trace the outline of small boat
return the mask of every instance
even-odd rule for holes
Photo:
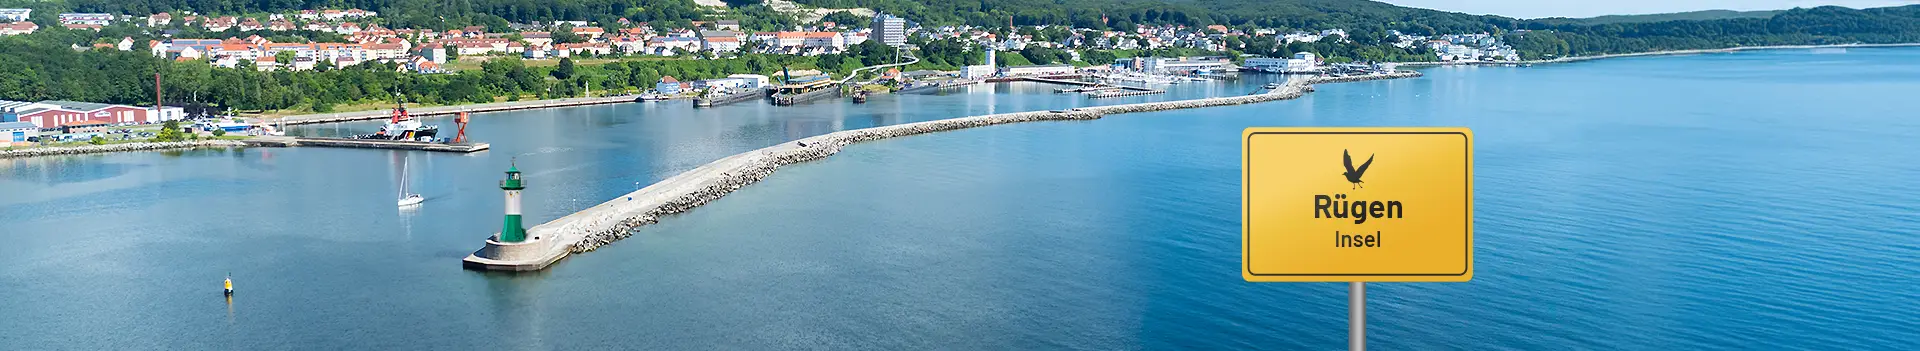
[[[409,163],[403,160],[402,175],[402,179],[400,189],[400,196],[396,203],[400,207],[404,207],[421,204],[425,198],[419,194],[410,192],[410,179],[408,175]]]
[[[855,94],[852,99],[854,103],[865,103],[867,100],[867,93],[863,91]]]
[[[413,205],[417,205],[423,202],[424,200],[423,196],[416,194],[409,194],[405,196],[407,197],[400,198],[397,203],[399,206],[403,207]]]
[[[225,280],[225,284],[224,293],[227,296],[231,296],[234,292],[233,288],[233,284],[229,275]]]

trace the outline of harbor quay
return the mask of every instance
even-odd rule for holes
[[[1401,71],[1372,75],[1337,77],[1319,77],[1291,81],[1275,89],[1251,95],[1076,108],[1064,110],[1023,112],[985,115],[840,131],[801,139],[729,156],[703,165],[619,197],[526,229],[523,237],[511,236],[517,221],[512,221],[501,233],[489,237],[482,248],[463,259],[463,267],[475,270],[510,271],[541,270],[572,254],[588,252],[629,236],[639,227],[656,223],[664,216],[685,212],[715,200],[771,175],[778,167],[821,159],[837,153],[847,145],[874,140],[1003,124],[1044,121],[1084,121],[1100,119],[1107,115],[1247,104],[1299,98],[1311,90],[1311,84],[1420,77],[1419,72]],[[518,218],[517,188],[508,195],[509,217]],[[516,168],[503,183],[518,186]]]
[[[635,96],[612,96],[607,97],[575,98],[505,102],[469,105],[422,107],[410,109],[409,113],[415,117],[458,114],[463,112],[472,113],[521,110],[634,102]],[[388,111],[371,110],[355,112],[316,114],[289,116],[279,119],[278,122],[288,125],[317,124],[384,119],[389,117]]]

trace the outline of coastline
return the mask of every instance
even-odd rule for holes
[[[199,140],[197,141],[163,142],[140,142],[99,145],[89,145],[70,147],[45,147],[11,150],[0,150],[0,159],[61,155],[141,151],[152,151],[209,147],[223,147],[230,148],[247,146],[246,142],[235,140]]]
[[[1920,43],[1889,43],[1887,44],[1846,44],[1746,46],[1716,49],[1703,49],[1669,50],[1632,53],[1610,54],[1565,57],[1540,60],[1527,60],[1508,62],[1413,62],[1397,63],[1402,67],[1420,67],[1470,65],[1546,64],[1575,62],[1604,59],[1633,57],[1679,55],[1715,53],[1727,53],[1743,51],[1836,48],[1871,48],[1894,47],[1911,47],[1920,46]]]
[[[539,260],[587,252],[628,237],[638,228],[659,222],[663,216],[681,213],[711,202],[765,178],[782,166],[823,159],[839,152],[847,145],[890,138],[1003,124],[1043,121],[1087,121],[1101,119],[1107,115],[1246,104],[1295,99],[1311,91],[1313,84],[1421,77],[1421,73],[1412,70],[1392,74],[1342,77],[1318,77],[1291,81],[1277,89],[1258,94],[1053,110],[983,115],[841,131],[801,139],[725,157],[665,179],[638,190],[559,218],[528,228],[528,236],[549,239],[548,252],[533,260]]]

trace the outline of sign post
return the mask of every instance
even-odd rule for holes
[[[1242,276],[1248,282],[1349,282],[1350,299],[1350,349],[1360,350],[1365,348],[1365,282],[1467,282],[1473,277],[1472,194],[1472,133],[1467,128],[1249,128],[1243,131],[1242,218]]]
[[[1355,351],[1365,350],[1365,282],[1349,282],[1350,301],[1349,322],[1349,349]]]

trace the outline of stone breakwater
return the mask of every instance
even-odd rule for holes
[[[1331,76],[1321,76],[1313,77],[1308,79],[1308,84],[1325,84],[1387,79],[1413,78],[1422,76],[1422,73],[1415,71],[1397,71],[1393,73],[1350,76],[1333,77]]]
[[[530,229],[533,236],[550,235],[575,253],[590,251],[628,236],[638,227],[655,223],[663,216],[682,213],[720,198],[747,185],[760,181],[775,171],[778,167],[821,159],[837,153],[848,144],[896,137],[1001,124],[1041,121],[1091,120],[1102,118],[1102,113],[1080,110],[1066,110],[997,114],[842,131],[803,139],[728,157],[665,180],[626,196]]]
[[[99,145],[88,145],[68,147],[48,147],[7,150],[0,150],[0,158],[28,157],[96,153],[163,150],[204,147],[243,147],[247,145],[241,141],[227,140],[202,140],[198,141],[164,142],[141,142]]]
[[[1296,80],[1268,92],[1252,95],[1075,108],[1066,110],[1025,112],[976,116],[843,131],[815,136],[726,157],[666,179],[637,191],[529,229],[529,236],[555,239],[554,249],[583,253],[625,238],[642,226],[657,223],[662,217],[692,210],[765,178],[782,166],[824,159],[855,143],[905,136],[1002,124],[1042,121],[1080,121],[1100,119],[1106,115],[1246,104],[1298,98],[1311,90],[1308,84],[1418,77],[1417,71],[1378,75],[1343,77],[1330,77]]]

